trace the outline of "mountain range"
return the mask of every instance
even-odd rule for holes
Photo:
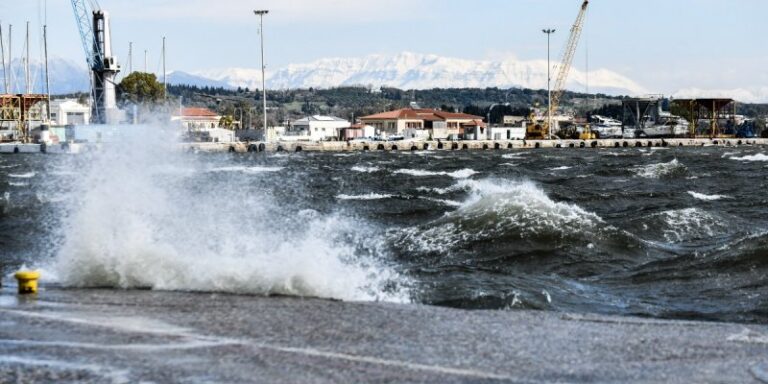
[[[377,87],[385,86],[403,89],[460,88],[484,88],[488,87],[545,89],[547,85],[547,62],[543,60],[523,61],[517,60],[489,61],[448,58],[435,55],[406,52],[395,55],[372,55],[356,58],[328,58],[302,64],[295,64],[267,73],[267,87],[271,89],[322,88],[357,85]],[[571,90],[584,91],[589,80],[590,91],[615,95],[648,93],[646,89],[627,77],[605,69],[590,71],[589,76],[584,72],[572,68],[567,86]],[[261,74],[258,69],[238,68],[226,68],[193,72],[189,74],[176,72],[171,75],[172,79],[191,75],[201,79],[208,79],[235,87],[261,89]]]
[[[547,63],[544,59],[527,61],[511,59],[495,61],[472,60],[442,57],[435,55],[405,52],[394,55],[371,55],[353,58],[326,58],[302,64],[293,64],[267,73],[266,80],[268,89],[326,88],[357,85],[376,88],[384,86],[405,89],[459,88],[484,88],[488,87],[546,89]],[[232,67],[188,72],[179,71],[169,72],[168,83],[212,87],[261,89],[261,70],[253,68],[236,68]],[[592,70],[588,74],[578,69],[572,69],[566,89],[585,92],[588,78],[590,92],[614,95],[641,95],[651,93],[646,88],[624,75],[605,69]],[[61,58],[52,58],[49,63],[52,94],[63,94],[88,91],[90,82],[85,65]],[[742,102],[768,103],[768,87],[757,87],[716,90],[706,90],[694,88],[681,89],[673,93],[673,97],[732,97]],[[42,92],[44,88],[43,65],[33,60],[30,65],[32,92]],[[23,61],[16,59],[11,64],[15,87],[14,92],[21,92],[25,87]],[[0,67],[0,77],[4,73]]]

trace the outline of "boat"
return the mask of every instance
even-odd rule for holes
[[[591,131],[595,133],[597,137],[602,139],[609,138],[623,138],[622,121],[599,115],[593,115],[590,119],[590,123]]]
[[[635,132],[635,137],[684,137],[690,135],[690,123],[685,119],[679,116],[675,116],[668,112],[660,112],[656,118],[652,116],[645,116],[642,123],[642,128]]]

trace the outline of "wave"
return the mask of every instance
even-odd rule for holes
[[[363,173],[374,173],[380,171],[380,168],[376,167],[367,167],[359,166],[355,166],[350,169],[353,171]]]
[[[9,174],[8,176],[12,178],[32,178],[37,174],[34,172],[26,172],[28,173],[14,174]]]
[[[574,168],[570,166],[560,166],[562,167],[549,168],[549,170],[554,171],[568,170]]]
[[[405,279],[389,266],[387,252],[378,230],[363,221],[332,212],[318,212],[280,203],[270,192],[257,188],[248,179],[236,178],[226,183],[211,183],[205,173],[184,174],[176,178],[163,177],[155,165],[162,164],[179,166],[194,164],[200,169],[206,169],[205,159],[184,154],[153,143],[167,140],[146,141],[140,138],[135,141],[95,154],[72,181],[73,186],[65,192],[69,198],[58,220],[61,233],[54,235],[61,240],[54,259],[46,269],[53,270],[63,286],[82,287],[146,288],[164,290],[240,293],[244,294],[305,296],[351,300],[409,301],[408,290],[398,288]],[[225,172],[266,171],[263,167],[224,167],[217,170]]]
[[[760,153],[761,154],[749,155],[741,157],[730,157],[731,160],[742,161],[755,162],[759,161],[763,162],[768,161],[768,155],[767,155]]]
[[[9,182],[9,185],[15,187],[24,187],[29,186],[29,183],[21,182]]]
[[[506,240],[513,241],[545,241],[570,238],[574,238],[597,229],[603,222],[600,217],[575,205],[552,201],[541,188],[531,181],[512,181],[492,179],[483,180],[463,180],[458,184],[463,188],[470,190],[470,197],[460,205],[458,209],[426,225],[405,229],[396,243],[411,251],[432,252],[448,252],[465,247],[471,247],[473,243],[489,241],[497,242]]]
[[[676,159],[666,163],[651,164],[633,169],[638,176],[646,178],[666,178],[686,175],[688,171],[687,167]]]
[[[685,208],[687,209],[669,210],[651,216],[651,225],[658,221],[664,238],[671,243],[679,243],[710,238],[728,232],[728,224],[721,218],[704,210],[697,208]]]
[[[693,197],[699,200],[708,201],[712,201],[729,198],[727,197],[729,196],[721,195],[708,195],[692,191],[688,191],[688,195],[689,194]]]
[[[390,194],[386,194],[368,193],[370,194],[356,195],[351,195],[341,194],[335,197],[340,200],[376,200],[389,199],[395,196]]]
[[[439,172],[423,170],[413,169],[400,169],[393,172],[396,174],[401,174],[413,176],[418,177],[441,176],[449,176],[456,179],[466,179],[478,173],[471,169],[464,169],[452,172]]]
[[[434,202],[440,204],[452,207],[458,207],[462,206],[462,203],[457,201],[450,200],[444,199],[440,199],[428,197],[420,197],[420,199],[421,199]]]
[[[256,166],[228,166],[224,167],[213,168],[208,171],[213,172],[240,172],[253,174],[258,173],[262,173],[277,172],[282,170],[282,167]]]

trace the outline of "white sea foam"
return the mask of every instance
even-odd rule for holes
[[[768,155],[766,155],[762,153],[758,154],[752,155],[749,155],[741,157],[730,157],[731,160],[741,161],[758,162],[758,161],[763,162],[768,161]]]
[[[386,194],[368,193],[370,194],[355,195],[351,195],[341,194],[335,197],[340,200],[377,200],[388,199],[394,197],[394,196],[390,194]]]
[[[26,172],[28,173],[14,174],[9,174],[8,176],[12,178],[32,178],[37,174],[34,172]]]
[[[24,187],[29,186],[29,184],[24,182],[9,182],[9,185],[15,187]]]
[[[518,160],[520,159],[529,153],[530,152],[520,152],[516,153],[512,153],[503,155],[501,157],[505,159],[509,159]]]
[[[401,174],[413,176],[418,177],[441,176],[449,176],[456,179],[466,179],[478,173],[471,169],[464,169],[452,172],[439,172],[423,170],[413,169],[400,169],[393,172],[396,174]]]
[[[145,141],[146,135],[136,132],[136,136],[121,140],[121,145],[94,154],[76,178],[65,216],[60,219],[63,242],[50,268],[65,286],[90,287],[148,288],[162,290],[207,291],[258,294],[278,294],[334,298],[346,300],[407,300],[407,293],[383,288],[402,278],[383,264],[377,232],[359,220],[332,213],[310,214],[307,210],[291,213],[291,207],[277,203],[269,193],[255,188],[249,180],[234,176],[224,182],[210,183],[203,173],[185,174],[172,178],[164,177],[156,165],[195,166],[208,171],[210,159],[175,151],[169,138]],[[255,167],[221,167],[221,172],[250,172]],[[154,128],[151,133],[155,138],[163,132]]]
[[[654,215],[661,218],[665,225],[663,232],[665,239],[670,242],[682,242],[707,237],[711,237],[718,233],[722,233],[727,229],[727,225],[723,222],[719,218],[708,212],[699,208],[685,208],[687,209],[670,210]]]
[[[260,173],[277,172],[283,169],[282,167],[268,166],[224,166],[210,169],[211,172],[238,172],[254,174],[256,173]]]
[[[562,167],[550,168],[548,169],[554,171],[568,170],[574,168],[570,166],[560,166]]]
[[[728,198],[727,196],[721,195],[708,195],[700,193],[693,191],[688,191],[688,194],[697,199],[705,201],[713,201]]]
[[[372,173],[380,171],[380,168],[376,167],[355,166],[350,169],[353,171],[363,173]]]
[[[444,199],[440,199],[429,197],[420,197],[421,199],[452,207],[458,207],[462,206],[463,203],[456,201]]]
[[[652,164],[635,168],[634,171],[638,176],[646,178],[661,178],[671,176],[679,173],[683,173],[687,172],[687,167],[676,159],[672,160],[671,162]]]

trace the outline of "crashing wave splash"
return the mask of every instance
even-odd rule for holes
[[[94,154],[76,178],[74,190],[63,192],[72,196],[66,215],[61,219],[63,243],[50,268],[64,286],[89,287],[144,288],[167,290],[293,295],[353,300],[377,300],[408,301],[405,289],[393,288],[402,278],[384,264],[380,253],[383,248],[374,231],[358,220],[331,213],[322,214],[311,210],[293,212],[273,201],[269,193],[253,189],[252,179],[246,175],[269,170],[252,167],[212,167],[200,158],[174,151],[159,143],[173,141],[155,140],[148,142],[139,137],[138,141],[124,140],[120,146]],[[164,169],[191,166],[199,171],[178,174],[170,179]],[[211,184],[207,175],[213,168],[229,179]]]

